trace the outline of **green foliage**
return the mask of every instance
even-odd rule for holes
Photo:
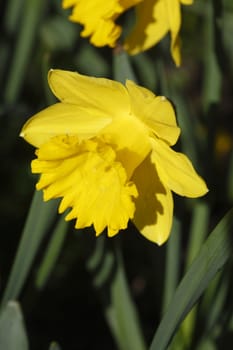
[[[29,348],[28,340],[26,335],[25,328],[23,320],[22,311],[21,313],[20,307],[18,303],[10,300],[1,312],[0,315],[0,348],[10,350],[28,350]]]
[[[166,349],[172,335],[182,320],[188,313],[216,274],[223,266],[232,254],[232,241],[230,234],[233,228],[233,210],[231,210],[220,222],[210,235],[200,250],[196,258],[181,281],[162,320],[153,340],[150,348],[151,350],[160,349]]]
[[[11,0],[0,5],[3,16],[0,44],[0,83],[1,89],[0,122],[2,132],[0,152],[1,158],[1,229],[0,260],[1,272],[0,349],[13,350],[41,349],[60,350],[87,349],[91,348],[131,350],[194,349],[201,350],[230,349],[233,342],[233,302],[232,266],[233,198],[232,80],[233,76],[233,6],[231,0],[195,0],[193,6],[184,6],[182,29],[182,67],[177,69],[171,62],[168,37],[149,51],[130,57],[121,49],[95,48],[87,40],[80,37],[81,26],[68,21],[68,13],[61,9],[60,2],[36,0]],[[175,216],[170,240],[162,247],[157,247],[139,236],[132,225],[118,237],[107,241],[104,236],[96,239],[91,229],[78,231],[64,221],[64,216],[57,217],[57,201],[43,202],[41,192],[35,192],[30,206],[36,179],[30,174],[29,163],[33,157],[31,149],[20,141],[18,134],[27,118],[46,106],[55,102],[47,83],[47,73],[50,68],[59,68],[77,71],[89,75],[109,77],[123,82],[127,79],[131,79],[161,95],[167,96],[173,103],[176,109],[178,123],[181,128],[181,142],[177,147],[189,156],[197,169],[206,180],[210,191],[208,195],[200,200],[175,199]]]
[[[5,305],[6,302],[10,300],[18,297],[24,284],[30,270],[31,265],[40,245],[43,238],[53,221],[57,211],[57,207],[56,202],[50,202],[43,205],[42,197],[40,192],[35,192],[34,196],[25,226],[23,231],[22,236],[17,252],[8,283],[3,296],[2,304]]]

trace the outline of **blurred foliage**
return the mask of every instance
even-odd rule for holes
[[[165,348],[176,330],[170,349],[230,349],[233,343],[232,224],[232,212],[225,216],[233,203],[233,89],[233,2],[229,0],[195,0],[193,6],[183,6],[182,41],[182,66],[176,69],[170,57],[168,37],[151,50],[132,57],[117,55],[107,48],[97,49],[79,36],[81,27],[68,21],[69,11],[62,10],[60,1],[26,0],[10,0],[0,4],[2,15],[0,45],[0,79],[1,93],[0,116],[1,137],[0,142],[1,170],[0,225],[0,273],[2,304],[0,316],[0,348],[8,350],[44,349],[57,350],[61,347],[68,350],[101,348],[106,349],[142,349],[146,347],[158,350]],[[171,239],[163,246],[158,247],[141,237],[132,225],[117,237],[107,241],[102,237],[97,241],[92,230],[75,230],[56,215],[56,202],[43,204],[40,193],[33,195],[36,178],[30,171],[30,162],[33,157],[33,149],[18,137],[22,125],[29,117],[55,101],[47,85],[47,73],[50,68],[73,70],[85,74],[119,79],[132,78],[158,94],[166,95],[174,104],[182,131],[179,147],[189,156],[208,184],[209,194],[201,200],[175,199],[175,217]],[[198,299],[198,303],[182,324],[183,319]],[[206,241],[207,236],[221,219],[220,223]],[[10,299],[19,299],[24,317],[17,302]],[[159,332],[153,337],[157,326]],[[31,211],[27,217],[32,199]]]

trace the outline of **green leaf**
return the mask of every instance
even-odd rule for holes
[[[186,268],[188,268],[189,267],[191,263],[197,255],[203,243],[208,231],[209,220],[210,214],[210,208],[207,202],[197,201],[195,206],[194,206],[191,225],[189,242],[188,243],[187,255],[186,260]]]
[[[96,48],[91,45],[87,42],[84,42],[80,47],[77,53],[73,58],[74,63],[77,70],[78,71],[88,75],[92,75],[96,77],[99,77],[108,76],[110,72],[110,66],[107,61]]]
[[[4,20],[4,26],[5,30],[8,34],[12,35],[18,32],[18,25],[20,17],[22,13],[23,13],[25,0],[8,0],[6,4],[6,8],[4,17],[3,22]]]
[[[129,79],[137,83],[137,79],[132,67],[129,56],[128,55],[125,51],[121,50],[115,50],[113,58],[113,62],[114,78],[115,79],[124,84],[127,79]]]
[[[156,86],[158,85],[157,76],[154,68],[155,64],[154,59],[151,59],[149,55],[146,54],[148,53],[143,52],[141,53],[130,57],[137,73],[138,78],[140,78],[140,82],[142,82],[142,85],[151,90],[153,90],[158,87]]]
[[[71,50],[74,45],[76,39],[78,34],[78,26],[68,21],[67,19],[57,15],[48,19],[42,26],[40,32],[42,41],[45,46],[49,52],[52,51],[67,50]]]
[[[87,266],[93,277],[93,282],[97,289],[98,289],[102,299],[106,319],[118,346],[118,350],[127,350],[131,349],[136,350],[145,350],[145,345],[136,309],[131,297],[127,281],[120,249],[116,244],[115,250],[106,247],[105,237],[101,237],[97,240],[95,252],[89,260]]]
[[[53,341],[50,345],[49,350],[62,350],[58,343],[54,342]]]
[[[57,201],[43,202],[41,192],[36,191],[34,195],[29,213],[25,225],[13,265],[6,288],[4,294],[2,302],[3,305],[9,300],[17,298],[20,292],[27,277],[35,256],[37,252],[41,242],[44,236],[47,232],[56,216],[57,210]]]
[[[20,307],[18,303],[14,301],[10,301],[2,311],[0,315],[0,349],[5,350],[27,350],[29,349],[27,336],[25,330],[22,313],[21,312]]]
[[[35,44],[35,40],[38,23],[41,16],[43,12],[44,7],[46,3],[45,0],[25,0],[24,2],[21,21],[21,25],[19,31],[17,39],[16,47],[13,51],[13,57],[7,82],[4,96],[6,103],[10,104],[15,102],[19,95],[24,79],[26,73],[28,69],[33,48]]]
[[[60,218],[58,223],[55,228],[50,241],[47,248],[42,262],[39,268],[36,278],[36,287],[39,289],[43,288],[49,277],[53,269],[62,248],[66,233],[67,233],[68,225],[64,218],[63,214]]]
[[[204,202],[197,200],[193,210],[188,246],[187,247],[186,262],[185,269],[186,271],[194,259],[197,255],[201,248],[208,231],[209,218],[210,214],[210,208],[208,204]],[[178,343],[182,337],[182,341],[186,348],[189,348],[194,334],[196,318],[197,314],[197,309],[195,306],[187,316],[181,325],[179,331],[181,334],[177,336]],[[175,338],[173,343],[177,343]]]
[[[204,109],[206,110],[211,106],[209,105],[217,103],[220,101],[221,97],[222,76],[217,57],[216,48],[216,43],[215,41],[217,37],[216,34],[216,21],[214,11],[214,3],[215,2],[211,1],[206,3],[206,7],[207,11],[206,12],[204,26],[205,31],[204,34],[206,39],[205,42],[205,52],[204,56],[205,60],[204,65],[205,63],[205,69],[203,70],[204,74],[203,80],[204,84],[203,89],[203,101]]]
[[[209,339],[205,339],[197,346],[196,350],[217,350],[217,346],[215,344],[213,340]]]
[[[232,239],[230,239],[230,233],[232,236],[233,222],[233,209],[231,209],[219,223],[203,245],[198,255],[190,267],[179,285],[173,298],[155,334],[149,350],[161,350],[166,349],[175,331],[181,322],[188,313],[209,284],[218,271],[222,268],[231,255],[233,250]]]
[[[224,314],[226,314],[226,301],[230,291],[231,292],[232,270],[228,268],[218,273],[212,281],[204,295],[201,302],[199,312],[200,317],[204,320],[202,332],[207,335],[212,332],[215,327],[215,335],[220,332],[221,326],[219,328],[219,322]],[[227,308],[227,312],[231,311],[228,304]],[[225,327],[224,322],[223,323],[223,327]]]
[[[173,296],[178,283],[179,276],[180,270],[180,261],[181,253],[180,255],[181,227],[180,222],[174,216],[172,229],[170,237],[167,243],[166,250],[166,260],[165,273],[163,299],[163,310],[165,310],[170,302]]]

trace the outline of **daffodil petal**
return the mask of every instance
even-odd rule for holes
[[[193,0],[180,0],[181,3],[185,5],[189,5],[193,4]]]
[[[35,115],[26,122],[20,134],[25,140],[36,147],[40,147],[44,143],[48,142],[50,138],[60,134],[74,135],[78,135],[80,140],[89,138],[94,136],[102,129],[112,121],[108,114],[103,112],[98,114],[98,110],[95,114],[90,110],[86,108],[82,108],[76,105],[60,103],[58,103],[43,110]]]
[[[49,72],[48,79],[50,87],[54,94],[62,103],[75,104],[82,108],[85,108],[94,113],[109,113],[109,116],[115,117],[122,113],[126,113],[129,109],[129,100],[127,92],[125,88],[121,83],[108,79],[85,76],[74,72],[59,70],[50,70]]]
[[[173,214],[173,200],[171,191],[162,184],[158,176],[155,166],[150,161],[149,157],[144,160],[144,161],[136,170],[132,178],[133,182],[136,184],[139,195],[135,200],[136,209],[133,221],[136,226],[142,235],[144,236],[149,240],[160,245],[164,243],[168,239],[171,229]]]
[[[66,220],[76,219],[76,228],[82,228],[87,227],[93,224],[97,235],[98,235],[107,227],[109,236],[116,235],[118,231],[127,227],[129,219],[133,218],[135,207],[133,200],[137,195],[137,190],[135,186],[132,182],[127,182],[127,176],[124,169],[120,163],[115,161],[116,155],[113,149],[97,139],[87,140],[80,143],[77,138],[64,135],[50,140],[37,151],[38,158],[32,162],[32,172],[42,174],[37,185],[38,190],[43,189],[44,195],[44,200],[48,200],[52,198],[63,198],[59,208],[60,213],[68,208],[72,208],[66,217]],[[60,149],[61,156],[59,160],[59,152],[55,152],[54,160],[52,156],[54,149]]]
[[[87,1],[70,1],[65,0],[62,4],[64,8],[73,7],[73,10],[69,18],[71,21],[79,23],[85,27],[81,33],[81,36],[86,37],[90,36],[90,40],[93,45],[100,47],[106,45],[113,47],[115,44],[121,33],[121,28],[115,24],[114,20],[117,18],[124,9],[120,5],[117,0],[110,0],[106,3],[107,2],[103,3],[103,0]]]
[[[126,86],[129,93],[131,104],[131,108],[134,115],[135,115],[145,123],[155,135],[169,143],[170,145],[174,145],[179,137],[180,131],[179,127],[177,126],[175,113],[173,108],[170,102],[163,96],[155,96],[152,92],[145,88],[137,85],[133,82],[127,79]]]
[[[112,145],[116,151],[117,160],[119,160],[123,165],[127,173],[128,178],[130,178],[135,169],[150,152],[151,150],[151,145],[148,130],[146,126],[142,121],[132,114],[126,115],[128,116],[121,115],[113,120],[111,124],[107,125],[104,129],[101,130],[100,134],[106,143]]]
[[[64,8],[73,7],[73,10],[69,20],[79,23],[85,27],[81,33],[81,36],[86,37],[90,37],[90,42],[94,45],[98,47],[108,45],[113,48],[122,31],[121,27],[115,23],[116,19],[129,8],[141,1],[142,0],[108,0],[107,2],[103,0],[88,1],[70,0],[64,0],[62,4]]]
[[[181,196],[185,196],[193,198],[201,196],[207,193],[208,191],[207,187],[203,179],[197,174],[190,161],[183,153],[176,152],[169,147],[166,143],[161,140],[157,139],[152,139],[153,150],[151,156],[152,161],[156,166],[160,178],[164,184],[173,191]]]
[[[77,2],[77,0],[63,0],[62,3],[63,8],[66,9],[70,7],[75,5]]]
[[[139,52],[144,51],[148,49],[153,46],[161,40],[169,30],[169,25],[167,17],[167,10],[164,3],[164,0],[148,0],[142,2],[136,6],[136,24],[129,36],[125,39],[124,48],[131,54],[136,54]]]
[[[181,23],[181,17],[180,0],[165,0],[166,4],[168,21],[171,34],[171,50],[172,56],[177,66],[179,66],[181,61],[180,46],[179,34]]]
[[[89,22],[90,25],[91,23],[91,27],[87,26],[86,27],[81,33],[82,38],[83,37],[88,37],[92,32],[92,36],[90,38],[90,43],[97,47],[102,47],[106,45],[113,48],[116,44],[117,39],[119,38],[122,32],[122,28],[118,25],[115,24],[113,20],[109,21],[104,20],[100,21],[99,20],[98,28],[94,27],[94,23],[93,22]],[[93,29],[95,29],[94,31],[93,33]]]

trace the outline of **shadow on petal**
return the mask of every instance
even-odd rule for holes
[[[140,52],[148,49],[153,46],[161,40],[167,32],[169,28],[168,26],[166,8],[163,2],[161,1],[148,0],[147,2],[142,2],[136,6],[136,24],[132,31],[126,39],[124,47],[131,54],[136,54]]]
[[[166,241],[170,233],[173,214],[173,198],[170,190],[164,186],[159,177],[155,166],[151,162],[148,156],[141,165],[136,170],[133,176],[132,181],[136,184],[139,195],[135,200],[136,209],[133,221],[140,233],[150,240],[160,245]]]

